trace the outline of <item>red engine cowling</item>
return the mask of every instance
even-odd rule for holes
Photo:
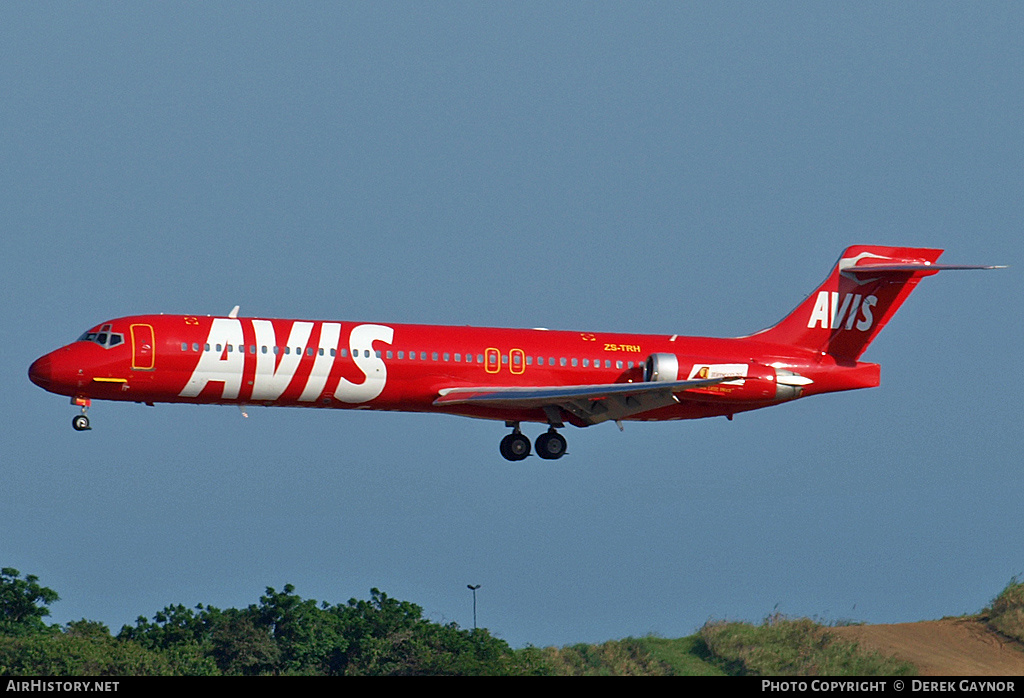
[[[809,380],[788,370],[778,369],[754,362],[740,363],[719,363],[665,353],[657,353],[649,356],[644,367],[644,381],[668,381],[710,378],[724,378],[723,382],[704,388],[691,389],[679,395],[688,399],[697,400],[741,402],[757,402],[794,399],[800,397],[803,387]]]

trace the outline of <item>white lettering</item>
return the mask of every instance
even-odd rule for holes
[[[951,681],[927,681],[912,679],[912,691],[916,692],[921,691],[945,691],[956,692],[955,684]]]
[[[272,322],[265,320],[253,320],[257,346],[260,347],[256,356],[256,368],[251,400],[276,400],[286,389],[294,376],[300,362],[314,324],[307,322],[293,322],[287,347],[301,347],[298,351],[280,354],[276,357],[270,351],[263,353],[262,346],[272,347],[276,346],[276,338]]]
[[[830,324],[829,305],[829,293],[825,291],[819,291],[814,308],[807,326],[809,328],[813,328],[820,323],[822,328],[828,329]]]
[[[335,394],[336,398],[347,403],[358,403],[370,401],[380,395],[386,384],[387,370],[383,360],[372,351],[372,343],[377,340],[390,344],[393,340],[394,330],[389,327],[371,324],[365,324],[353,328],[350,333],[349,342],[353,358],[358,368],[363,372],[365,379],[361,384],[354,384],[344,378],[340,379]]]
[[[298,400],[307,402],[316,400],[324,390],[334,359],[333,352],[337,349],[340,337],[341,325],[337,323],[322,323],[320,332],[318,352],[305,387]]]
[[[241,384],[244,361],[244,355],[241,351],[227,352],[203,351],[189,381],[179,395],[183,397],[197,397],[209,382],[223,382],[222,399],[233,399],[238,397]],[[207,341],[211,345],[221,344],[241,345],[243,341],[242,327],[239,320],[226,318],[214,318]]]
[[[845,327],[846,331],[852,329],[854,323],[857,315],[857,310],[860,304],[861,298],[861,294],[854,294],[849,313],[848,319]]]
[[[850,307],[853,294],[845,294],[841,306],[837,312],[834,303],[832,310],[832,328],[839,328],[841,325],[844,317]]]
[[[1010,692],[1015,691],[1015,683],[1012,681],[976,681],[964,679],[959,682],[958,686],[960,691],[967,692],[981,691],[988,692]]]
[[[180,393],[180,397],[197,397],[210,382],[223,382],[222,399],[238,399],[247,361],[254,359],[251,400],[256,401],[273,401],[279,399],[294,379],[307,349],[314,325],[312,322],[296,321],[292,323],[287,342],[275,355],[273,348],[278,347],[274,324],[267,320],[251,320],[255,337],[255,352],[246,351],[241,320],[230,318],[214,318],[205,344],[211,347],[222,346],[222,351],[207,350],[200,352],[198,361],[187,383]],[[378,341],[391,344],[394,336],[393,328],[381,325],[366,324],[356,326],[350,331],[349,344],[353,361],[364,377],[362,383],[354,383],[341,377],[332,395],[344,403],[362,403],[375,399],[384,391],[387,378],[387,369],[380,352],[374,350],[373,343]],[[317,351],[299,399],[303,402],[312,402],[322,395],[337,357],[342,327],[340,323],[324,322],[320,327]]]
[[[771,691],[775,691],[786,692],[790,691],[797,692],[807,692],[807,681],[785,680],[776,680],[762,679],[762,683],[761,688],[762,692]]]
[[[855,324],[858,330],[865,331],[871,328],[874,322],[872,310],[877,304],[877,297],[873,295],[866,296],[863,300],[861,294],[843,294],[841,300],[838,292],[819,291],[807,327],[812,329],[820,326],[823,329],[841,329],[852,330]],[[842,325],[845,318],[845,327]]]
[[[861,306],[861,312],[863,316],[862,320],[858,322],[856,326],[858,330],[863,331],[870,329],[873,323],[873,316],[871,310],[871,308],[877,304],[877,299],[874,295],[870,295],[865,298],[863,303]]]
[[[881,692],[886,690],[886,681],[880,681],[827,680],[814,679],[810,685],[811,692],[871,692],[876,691]]]

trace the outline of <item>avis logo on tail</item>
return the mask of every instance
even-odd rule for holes
[[[93,400],[237,405],[243,410],[252,405],[437,412],[504,422],[511,431],[500,441],[500,454],[510,461],[522,460],[534,451],[543,459],[558,459],[566,453],[565,424],[583,428],[605,422],[671,420],[733,415],[816,394],[878,386],[880,368],[859,358],[921,280],[944,270],[997,268],[937,264],[942,249],[854,246],[846,250],[823,283],[777,325],[745,337],[725,338],[380,323],[250,318],[237,318],[237,307],[226,317],[163,314],[125,317],[99,323],[74,342],[38,358],[28,370],[31,381],[53,393],[68,396],[82,411],[72,419],[75,430],[90,430],[87,411]],[[548,426],[532,443],[520,430],[524,422]]]

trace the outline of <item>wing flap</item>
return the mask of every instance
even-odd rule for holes
[[[438,406],[457,405],[473,405],[511,409],[529,409],[559,407],[573,414],[586,424],[596,424],[604,421],[623,419],[633,415],[667,406],[677,402],[676,394],[688,390],[709,387],[735,378],[728,376],[705,379],[674,381],[580,385],[576,386],[504,387],[464,387],[443,389],[433,404]]]

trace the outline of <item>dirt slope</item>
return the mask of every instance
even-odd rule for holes
[[[1024,647],[993,632],[980,622],[968,619],[947,619],[943,620],[900,624],[837,627],[830,629],[844,639],[856,641],[863,646],[914,663],[922,676],[1024,676]]]

